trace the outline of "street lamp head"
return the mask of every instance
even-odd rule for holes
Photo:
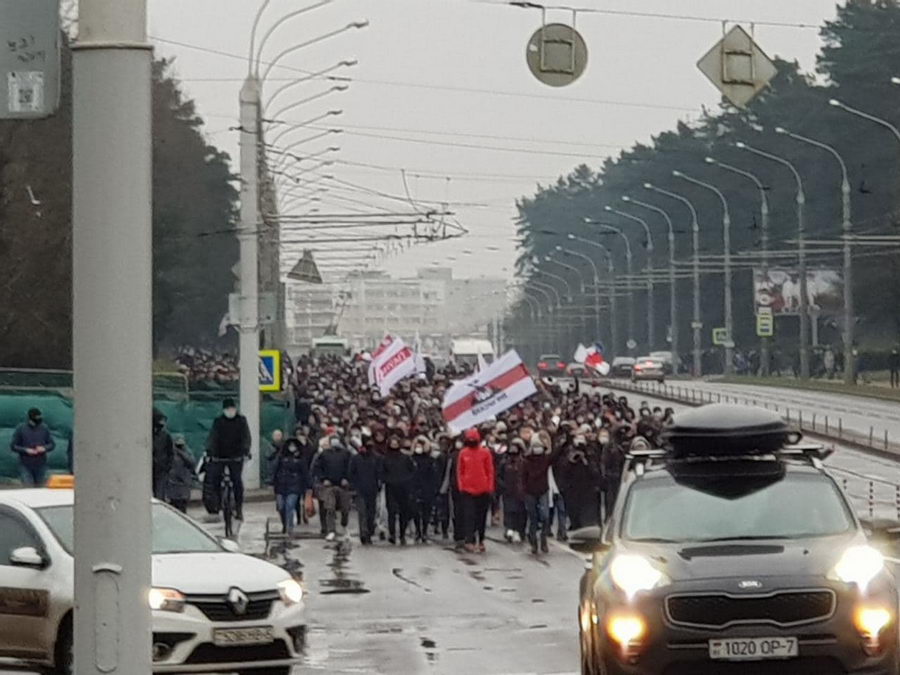
[[[344,60],[339,63],[340,66],[347,67],[351,67],[355,66],[359,63],[357,59],[347,59],[349,60]]]
[[[575,235],[570,233],[567,236],[567,237],[569,240],[573,240],[575,239]]]
[[[704,160],[707,164],[714,165],[718,163],[713,157],[708,156],[704,158]]]
[[[621,198],[622,201],[627,203],[631,202],[631,198],[629,196],[625,195],[624,194]]]
[[[681,177],[684,175],[678,170],[673,170],[671,174],[675,177]]]
[[[326,149],[329,152],[337,152],[341,150],[341,148],[337,146],[332,146]]]
[[[774,130],[776,134],[781,134],[783,135],[788,133],[788,131],[784,128],[779,126],[774,128]]]
[[[607,204],[604,208],[605,211],[610,212],[612,211],[612,207],[608,205]]]
[[[742,142],[738,141],[734,143],[734,146],[739,149],[746,149],[746,144]]]
[[[563,249],[561,245],[557,245],[556,247],[555,245],[555,250],[561,252]]]
[[[331,88],[331,91],[338,92],[340,92],[345,91],[349,89],[349,85],[336,85]]]
[[[352,22],[348,24],[347,28],[352,28],[361,29],[365,28],[369,26],[369,20],[364,20],[362,21],[358,21]]]
[[[843,103],[837,99],[833,98],[829,99],[828,103],[830,106],[837,107],[843,107]]]
[[[328,130],[328,133],[333,134],[339,134],[343,133],[343,129],[342,129],[333,128]]]
[[[334,110],[330,110],[325,114],[328,116],[338,116],[343,114],[343,110],[341,109],[338,109]]]
[[[642,186],[646,189],[654,189],[654,187],[652,183],[646,182]]]
[[[590,224],[593,222],[591,218],[587,217],[584,217],[583,220],[584,223]]]
[[[900,85],[900,77],[895,76],[891,78],[891,83],[896,85]]]

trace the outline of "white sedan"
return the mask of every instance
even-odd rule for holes
[[[302,586],[283,569],[262,560],[236,552],[234,543],[218,541],[188,518],[163,503],[153,501],[153,588],[147,594],[152,613],[154,673],[189,673],[234,672],[250,675],[287,675],[299,660],[305,637],[305,619]],[[26,489],[0,491],[0,663],[70,675],[72,671],[73,551],[73,494],[72,490]]]

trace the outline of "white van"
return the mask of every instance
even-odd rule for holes
[[[477,364],[479,354],[487,363],[491,363],[495,357],[493,346],[490,341],[486,339],[470,338],[464,338],[451,341],[451,358],[455,364],[459,365],[466,364],[473,367]]]

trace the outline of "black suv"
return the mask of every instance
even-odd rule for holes
[[[898,674],[898,596],[895,580],[838,486],[824,469],[821,460],[828,455],[820,446],[802,444],[777,415],[764,410],[714,404],[680,414],[666,434],[666,449],[629,453],[618,499],[604,528],[587,528],[569,534],[575,549],[593,554],[582,580],[578,613],[583,675],[787,675],[865,673],[871,675]]]

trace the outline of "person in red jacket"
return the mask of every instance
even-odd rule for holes
[[[485,552],[485,536],[486,520],[495,486],[495,473],[492,453],[481,442],[481,435],[477,429],[471,428],[464,433],[464,446],[459,454],[457,462],[457,478],[462,504],[466,551],[474,553],[477,544],[479,552]]]

